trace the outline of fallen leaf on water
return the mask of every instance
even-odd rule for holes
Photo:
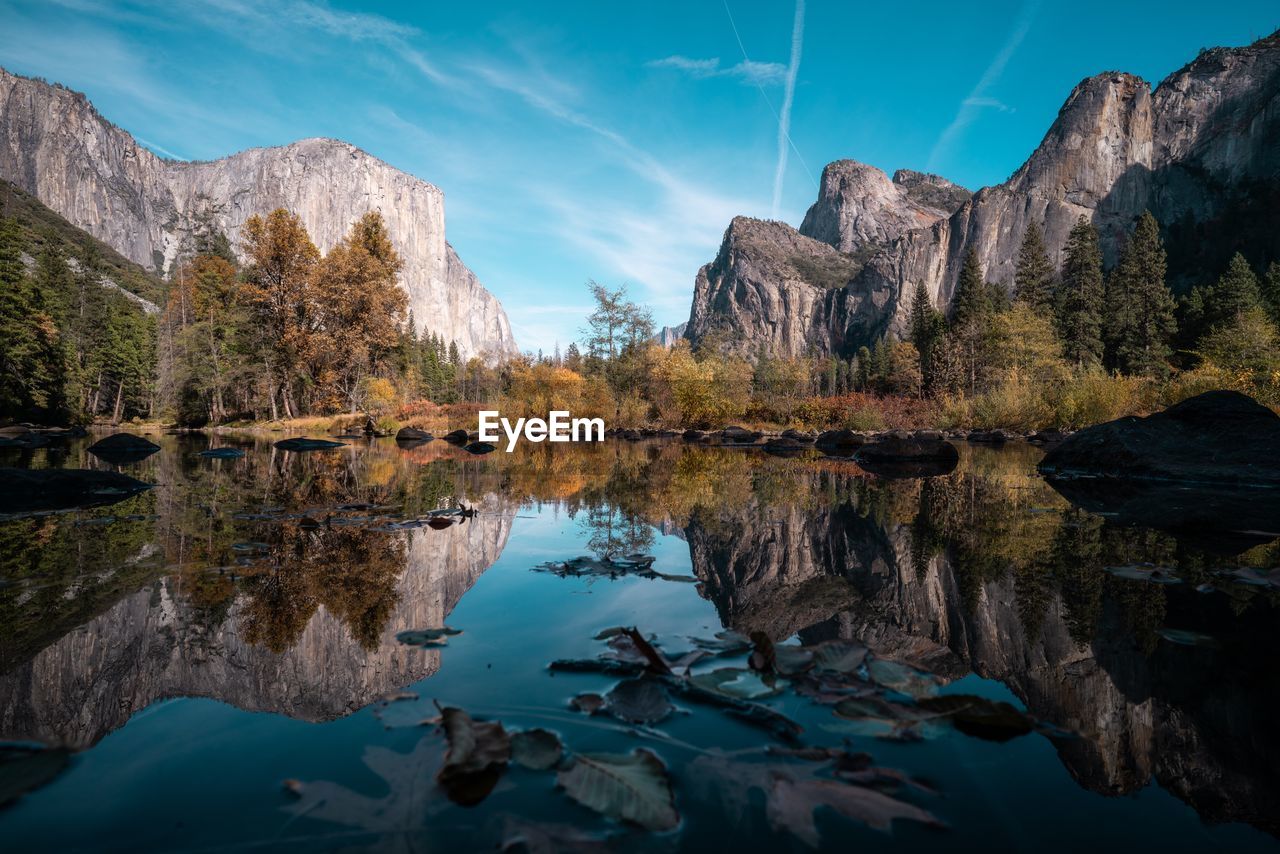
[[[674,709],[662,684],[651,678],[628,679],[618,684],[605,695],[605,710],[618,719],[628,723],[647,725],[657,723],[666,718]]]
[[[564,852],[610,852],[615,850],[610,837],[602,834],[593,834],[571,825],[537,822],[514,816],[506,816],[498,849],[504,852],[519,851],[528,854],[560,854]]]
[[[756,672],[741,668],[722,668],[706,673],[695,674],[689,677],[691,682],[702,689],[737,699],[750,700],[774,696],[789,684],[782,680],[775,680],[771,683],[765,682]]]
[[[601,695],[594,693],[586,693],[575,696],[570,702],[570,706],[576,710],[590,714],[594,714],[604,706],[606,700]]]
[[[655,754],[643,748],[637,748],[629,754],[581,754],[573,756],[570,766],[558,773],[557,781],[571,799],[607,817],[632,823],[652,831],[664,831],[674,829],[680,822],[665,765]]]
[[[936,676],[887,659],[874,659],[867,666],[868,674],[875,683],[889,689],[915,697],[925,696],[934,692],[941,683]]]
[[[713,639],[697,638],[690,638],[694,645],[716,655],[734,655],[748,651],[752,646],[751,638],[731,630],[724,630],[716,633]]]
[[[1033,732],[1035,728],[1034,720],[1010,704],[970,695],[946,695],[921,698],[917,701],[918,707],[928,712],[946,717],[959,732],[985,740],[1003,742]]]
[[[447,646],[448,638],[459,635],[463,631],[444,626],[443,627],[404,631],[397,633],[396,638],[398,642],[405,645],[427,647]]]
[[[846,675],[855,673],[862,665],[867,658],[868,650],[864,645],[854,642],[842,640],[831,640],[807,648],[813,653],[814,671],[837,673]]]
[[[556,734],[541,728],[513,732],[510,737],[511,759],[517,763],[532,770],[549,770],[558,764],[563,754],[563,744]]]
[[[828,807],[841,815],[882,831],[889,831],[895,819],[909,820],[940,828],[944,824],[931,813],[915,805],[896,799],[874,789],[841,782],[818,779],[797,780],[781,773],[774,773],[765,812],[774,829],[785,829],[815,849],[822,843],[813,813],[820,807]]]
[[[288,778],[282,781],[282,788],[285,792],[294,797],[302,797],[305,791],[305,785],[299,780],[292,778]]]
[[[477,722],[461,709],[445,706],[440,711],[448,748],[443,765],[437,775],[437,780],[451,800],[463,806],[471,806],[482,802],[496,785],[511,756],[511,742],[500,722]]]

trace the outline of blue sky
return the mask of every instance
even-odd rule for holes
[[[634,298],[652,305],[659,326],[686,320],[696,270],[714,256],[727,221],[736,214],[778,218],[799,225],[825,163],[845,156],[883,168],[930,169],[972,188],[1003,181],[1031,153],[1077,81],[1104,70],[1127,70],[1155,83],[1209,46],[1245,44],[1280,27],[1280,4],[1268,2],[1099,2],[881,3],[810,0],[806,3],[737,1],[384,3],[242,0],[100,2],[96,0],[0,0],[0,64],[18,73],[43,76],[87,93],[103,114],[161,155],[208,160],[243,149],[314,136],[340,137],[445,190],[449,241],[507,309],[522,348],[547,350],[575,339],[588,309],[585,280],[629,284]]]

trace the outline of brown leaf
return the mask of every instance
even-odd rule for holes
[[[652,678],[629,679],[619,683],[605,695],[605,708],[613,716],[628,723],[649,725],[656,723],[666,718],[674,709],[663,686]]]
[[[464,711],[458,708],[446,707],[440,710],[449,749],[436,779],[452,800],[461,805],[470,806],[480,803],[495,787],[511,756],[511,741],[500,722],[476,722]]]
[[[814,811],[820,807],[829,807],[841,815],[882,831],[888,831],[896,819],[911,820],[939,828],[944,824],[926,810],[873,789],[830,780],[816,779],[796,780],[782,773],[774,773],[765,812],[774,829],[785,829],[812,847],[820,847],[821,838],[814,819]]]
[[[652,831],[666,831],[677,827],[680,818],[674,804],[674,799],[665,766],[655,754],[643,748],[637,748],[629,754],[581,754],[574,756],[570,765],[558,775],[558,783],[572,799],[608,817],[629,822]]]

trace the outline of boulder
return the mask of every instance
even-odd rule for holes
[[[847,429],[824,431],[815,440],[815,446],[829,453],[833,452],[851,452],[865,444],[867,440],[864,435]]]
[[[903,431],[894,431],[883,435],[874,442],[863,445],[853,457],[860,467],[872,473],[887,477],[929,477],[950,473],[959,462],[959,453],[955,446],[941,438],[923,437]]]
[[[1046,429],[1033,432],[1028,438],[1028,441],[1037,444],[1055,444],[1064,440],[1069,434],[1057,429]]]
[[[497,450],[494,445],[486,442],[474,441],[465,445],[463,449],[471,454],[478,455],[487,454]]]
[[[159,446],[141,437],[126,433],[117,433],[102,439],[90,446],[87,450],[104,461],[114,464],[121,464],[139,461],[159,451]]]
[[[804,443],[813,443],[815,440],[815,434],[802,431],[792,428],[782,431],[781,437]]]
[[[683,440],[687,442],[697,442],[703,440],[706,435],[704,431],[694,429],[690,429],[685,431],[682,435]]]
[[[722,441],[729,443],[754,443],[764,435],[759,431],[754,431],[735,425],[731,425],[722,429],[719,434]]]
[[[220,448],[209,449],[199,452],[199,456],[210,458],[223,459],[231,459],[244,457],[246,452],[243,449],[231,447],[218,447]]]
[[[15,513],[77,508],[112,504],[150,488],[150,485],[118,472],[81,469],[28,469],[4,468],[0,471],[0,513]]]
[[[306,451],[335,449],[346,446],[346,443],[334,441],[301,437],[296,437],[278,441],[273,445],[278,449],[289,451]]]
[[[967,437],[968,442],[991,444],[1001,444],[1021,437],[1017,434],[1003,429],[970,431]]]
[[[395,441],[403,443],[412,443],[433,441],[434,437],[431,433],[410,427],[403,427],[395,434]]]
[[[763,448],[766,453],[781,456],[791,456],[813,451],[811,443],[784,436],[772,439],[765,443]]]
[[[469,436],[466,430],[462,429],[456,429],[446,434],[443,438],[445,441],[456,444],[463,444],[469,441]]]
[[[1131,416],[1079,430],[1048,451],[1039,466],[1041,472],[1052,478],[1096,477],[1171,481],[1180,483],[1280,487],[1280,416],[1242,393],[1222,390],[1203,393],[1145,418]]]

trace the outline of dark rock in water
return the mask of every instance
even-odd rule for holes
[[[1020,438],[1019,435],[1003,429],[985,431],[971,431],[967,437],[968,442],[991,444],[1000,444]]]
[[[628,441],[639,441],[644,438],[643,434],[639,430],[631,429],[626,429],[621,432],[621,437]]]
[[[299,437],[279,441],[274,444],[276,448],[288,451],[305,451],[333,449],[346,446],[346,443],[334,441]]]
[[[813,443],[815,440],[815,434],[809,433],[792,428],[784,431],[781,435],[782,438],[804,443]]]
[[[1028,437],[1028,441],[1038,444],[1055,444],[1060,442],[1067,438],[1068,434],[1056,429],[1037,430]]]
[[[1280,489],[1184,483],[1170,480],[1098,478],[1094,477],[1062,478],[1049,477],[1049,484],[1071,503],[1091,513],[1105,516],[1114,524],[1164,530],[1186,547],[1221,555],[1237,555],[1257,546],[1273,542],[1280,534]]]
[[[664,429],[656,431],[656,436],[660,438],[672,438],[678,435],[677,431]]]
[[[480,455],[489,453],[496,450],[495,446],[486,442],[475,441],[471,442],[464,446],[464,450],[472,454]]]
[[[96,442],[87,449],[91,453],[109,463],[118,464],[140,461],[160,450],[159,446],[141,437],[126,433],[117,433]]]
[[[466,430],[462,429],[457,429],[446,434],[443,438],[445,441],[456,444],[463,444],[469,441],[469,436]]]
[[[784,436],[770,440],[764,444],[763,448],[766,453],[782,456],[790,456],[813,451],[812,445],[807,442]]]
[[[867,442],[866,437],[849,429],[824,431],[815,440],[815,446],[827,452],[836,451],[851,451],[860,447]]]
[[[720,437],[723,442],[736,443],[753,443],[760,439],[763,434],[759,431],[754,431],[748,430],[739,426],[734,425],[726,427],[720,431]]]
[[[21,431],[7,431],[0,435],[0,449],[10,448],[19,449],[32,449],[46,446],[53,440],[46,434],[28,430]]]
[[[939,441],[945,438],[941,430],[924,429],[914,431],[911,435],[917,439],[929,441]]]
[[[118,472],[78,469],[24,469],[0,468],[0,513],[14,513],[96,506],[111,504],[150,488],[150,485]]]
[[[683,440],[687,442],[697,442],[703,440],[707,434],[703,431],[694,429],[690,429],[685,431],[682,435]]]
[[[1241,393],[1223,390],[1201,394],[1146,418],[1129,417],[1083,429],[1050,450],[1038,466],[1050,478],[1095,477],[1160,480],[1187,483],[1280,487],[1280,416]]]
[[[407,443],[425,442],[432,441],[435,437],[431,433],[414,428],[408,427],[403,427],[396,433],[395,438],[396,442]]]
[[[871,473],[886,477],[928,477],[946,474],[954,470],[959,460],[959,453],[955,446],[942,439],[896,431],[882,436],[875,442],[863,445],[853,457],[859,466]]]
[[[199,456],[211,458],[224,459],[230,459],[239,458],[245,456],[245,452],[243,449],[230,447],[219,447],[221,448],[209,449],[199,452]]]

